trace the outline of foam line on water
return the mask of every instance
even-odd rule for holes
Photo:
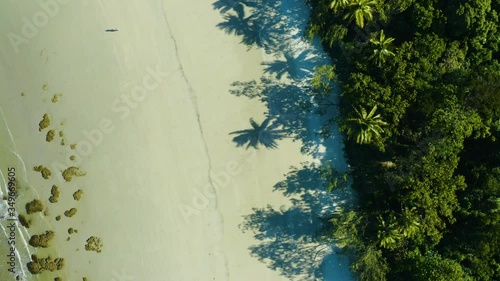
[[[29,234],[25,228],[21,228],[17,222],[19,237],[16,238],[16,242],[15,253],[18,266],[15,276],[19,276],[20,280],[27,281],[27,274],[26,261],[23,260],[23,256],[30,257],[31,253],[26,236],[30,237]],[[5,128],[7,134],[9,138],[11,148],[5,144],[1,144],[1,149],[8,154],[13,155],[20,165],[21,171],[21,179],[25,184],[29,185],[27,178],[27,168],[22,158],[17,151],[17,148],[11,131],[3,110],[0,106],[0,112]],[[7,180],[3,172],[0,169],[0,182],[1,186],[0,191],[0,196],[8,195],[8,187]],[[0,200],[0,219],[5,220],[8,216],[8,209],[9,207],[6,200]],[[7,234],[7,229],[0,223],[0,229],[2,230],[2,234],[6,241],[9,236]],[[37,198],[40,196],[34,188],[30,189],[35,193]],[[18,217],[18,213],[16,209],[15,216]],[[21,255],[21,250],[25,254]],[[17,246],[21,244],[21,247]]]

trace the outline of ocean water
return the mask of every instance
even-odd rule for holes
[[[28,184],[26,176],[26,168],[22,160],[19,156],[6,119],[3,111],[0,107],[0,162],[1,166],[0,171],[0,204],[0,252],[2,255],[0,259],[1,265],[0,276],[0,280],[28,280],[26,264],[30,259],[31,253],[28,245],[29,235],[26,229],[21,225],[17,219],[17,215],[23,211],[24,204],[30,198],[37,195],[35,190]],[[12,187],[12,179],[15,179],[15,187],[17,191],[15,195],[11,192],[9,194],[9,180]],[[15,198],[15,202],[11,201]]]

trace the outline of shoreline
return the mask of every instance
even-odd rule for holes
[[[243,233],[240,226],[253,210],[271,205],[277,208],[293,208],[293,200],[271,188],[291,172],[290,166],[299,166],[312,157],[300,153],[301,144],[290,139],[280,140],[279,149],[247,151],[235,145],[229,133],[247,128],[249,117],[261,122],[267,109],[260,101],[243,99],[229,94],[233,82],[259,78],[262,74],[262,61],[271,58],[258,49],[248,50],[237,37],[227,35],[215,26],[223,19],[210,3],[201,2],[192,9],[178,0],[164,0],[159,7],[158,2],[133,2],[126,5],[112,2],[100,5],[72,2],[62,8],[17,55],[12,56],[6,47],[0,54],[6,63],[0,67],[0,78],[11,83],[2,83],[1,90],[10,94],[0,97],[0,103],[8,105],[7,119],[13,124],[12,131],[22,160],[26,162],[27,180],[50,210],[45,224],[29,230],[32,235],[50,229],[56,232],[52,250],[38,251],[46,254],[51,251],[67,260],[63,271],[40,275],[39,279],[48,280],[57,276],[72,280],[86,276],[91,280],[106,280],[126,276],[130,278],[155,280],[158,267],[171,269],[162,277],[174,280],[199,280],[208,276],[222,280],[245,276],[267,280],[290,280],[279,271],[273,270],[250,254],[249,250],[260,242],[250,233]],[[64,137],[56,135],[54,143],[45,141],[45,132],[38,132],[38,123],[46,112],[54,120],[51,129],[64,132]],[[79,167],[86,175],[68,183],[60,181],[57,163]],[[19,24],[16,19],[36,12],[37,4],[17,10],[4,19],[3,32]],[[199,191],[207,196],[188,223],[180,210],[183,205],[194,206]],[[84,251],[85,240],[92,235],[103,239],[103,250],[100,254]],[[53,173],[51,180],[45,180],[31,169],[36,165],[46,165]],[[60,185],[61,201],[53,204],[47,202],[52,184]],[[143,83],[150,72],[161,72],[157,86],[149,88]],[[74,217],[57,221],[53,218],[74,207],[79,211]],[[120,26],[120,33],[106,34],[103,30],[111,24]],[[76,202],[71,196],[78,189],[84,190],[82,202]],[[62,94],[56,104],[49,100],[57,93]],[[76,228],[79,233],[67,235],[68,228]],[[96,14],[91,22],[82,14]],[[147,93],[141,96],[137,87],[145,88]],[[67,160],[70,155],[76,155],[76,162]],[[133,103],[128,103],[126,97],[136,97]],[[76,28],[82,32],[75,35],[71,30]],[[165,30],[165,24],[170,26],[172,34]],[[15,71],[6,71],[12,65]],[[77,144],[73,151],[70,144]],[[64,139],[65,145],[58,144]]]

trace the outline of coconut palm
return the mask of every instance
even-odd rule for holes
[[[404,208],[403,211],[403,215],[401,218],[400,228],[399,231],[403,237],[409,237],[413,236],[418,233],[419,229],[421,225],[419,222],[418,216],[417,216],[415,207],[411,208],[413,209]]]
[[[375,115],[376,109],[377,111],[377,106],[374,106],[371,111],[367,115],[367,111],[361,106],[358,111],[356,108],[355,111],[357,116],[354,118],[348,118],[347,120],[348,124],[347,133],[349,137],[356,136],[356,142],[360,144],[367,144],[371,143],[372,139],[374,138],[380,137],[380,135],[383,131],[382,126],[389,125],[382,120],[380,114]]]
[[[378,216],[377,218],[379,222],[379,229],[377,233],[377,237],[379,240],[379,244],[381,247],[390,249],[395,247],[399,239],[401,239],[401,235],[398,230],[395,222],[395,218],[391,217],[387,223],[381,216]]]
[[[348,0],[332,0],[332,3],[331,1],[330,6],[335,12],[342,8],[344,8],[348,6],[350,1]]]
[[[238,134],[238,136],[234,137],[232,141],[236,142],[238,147],[247,144],[247,149],[251,146],[258,149],[258,145],[261,144],[269,149],[273,149],[277,148],[276,140],[283,139],[286,135],[284,130],[277,129],[278,125],[275,123],[271,124],[271,118],[267,117],[260,125],[252,118],[250,118],[251,129],[249,129],[232,132],[229,134]]]
[[[362,28],[364,27],[365,21],[369,21],[373,20],[373,15],[374,7],[376,4],[376,0],[351,0],[348,6],[348,11],[344,18],[350,21],[355,20],[357,25]]]
[[[376,64],[380,66],[385,62],[387,58],[391,56],[395,56],[395,55],[391,50],[391,45],[394,40],[394,38],[388,37],[385,36],[384,31],[385,30],[381,30],[381,31],[378,38],[374,38],[370,39],[370,42],[376,46],[371,57],[371,58],[375,60]]]

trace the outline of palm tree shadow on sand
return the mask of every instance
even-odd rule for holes
[[[295,167],[286,175],[286,179],[276,184],[273,190],[281,192],[291,198],[292,206],[288,207],[283,206],[277,209],[271,206],[264,208],[254,208],[251,214],[244,216],[240,229],[246,233],[252,233],[255,239],[259,242],[249,248],[251,255],[272,269],[291,280],[311,281],[326,280],[344,280],[344,276],[348,274],[347,265],[347,259],[341,260],[334,254],[341,250],[335,247],[330,235],[333,229],[333,225],[327,217],[338,208],[348,206],[349,191],[345,189],[336,190],[333,194],[326,192],[322,189],[323,181],[316,166],[307,163],[300,167]],[[338,266],[343,263],[342,267]]]
[[[266,115],[273,118],[274,125],[280,124],[280,129],[284,131],[287,137],[295,141],[301,141],[301,153],[317,156],[319,147],[317,140],[317,132],[309,124],[316,122],[319,117],[311,112],[313,110],[311,102],[311,96],[307,89],[295,84],[286,84],[271,78],[262,77],[259,82],[255,81],[241,82],[234,82],[231,86],[230,93],[236,96],[241,96],[253,99],[258,99],[267,107],[267,111]]]
[[[291,22],[286,20],[286,17],[281,16],[281,12],[279,11],[280,1],[268,0],[219,0],[212,4],[213,8],[221,13],[224,20],[216,25],[228,34],[233,34],[241,37],[241,43],[245,45],[250,49],[254,47],[259,47],[264,49],[266,53],[270,53],[282,50],[283,36],[290,33],[294,27],[290,25]],[[291,1],[303,1],[301,0],[288,0]],[[291,14],[295,11],[289,11]]]
[[[312,75],[311,69],[310,65],[314,64],[315,58],[310,50],[303,50],[297,55],[290,51],[284,51],[283,54],[284,60],[278,60],[267,62],[263,62],[262,65],[265,65],[264,72],[267,73],[276,75],[276,79],[280,79],[284,76],[294,79],[300,79],[305,76]]]
[[[249,48],[257,47],[274,56],[277,60],[262,63],[264,67],[264,74],[260,80],[233,82],[230,92],[234,95],[260,100],[267,107],[266,118],[260,125],[250,118],[251,128],[230,133],[237,146],[246,148],[263,146],[269,149],[276,149],[278,141],[286,137],[301,143],[301,152],[314,158],[316,163],[305,163],[299,167],[292,167],[284,180],[275,184],[273,190],[281,193],[289,199],[291,206],[268,206],[264,208],[255,208],[247,215],[243,216],[240,228],[243,232],[253,235],[255,241],[249,248],[250,255],[289,280],[311,281],[328,280],[350,280],[347,258],[337,255],[337,249],[331,235],[334,226],[329,219],[338,208],[349,207],[351,195],[348,189],[339,189],[329,193],[325,187],[321,168],[328,164],[334,167],[342,167],[342,151],[341,139],[337,136],[325,141],[318,137],[318,133],[326,118],[320,117],[317,113],[322,108],[313,101],[309,80],[316,66],[329,63],[324,54],[303,43],[303,34],[308,18],[304,11],[308,9],[303,0],[217,0],[213,5],[214,9],[220,12],[223,20],[217,26],[228,34],[240,37],[241,43]],[[340,168],[339,172],[346,172]]]
[[[229,134],[234,135],[238,135],[232,139],[237,145],[239,147],[244,146],[246,143],[246,148],[252,147],[256,149],[261,145],[269,149],[275,149],[278,147],[277,140],[280,140],[286,137],[285,131],[278,129],[278,126],[276,122],[272,123],[272,119],[268,116],[260,125],[252,118],[250,118],[250,123],[253,128],[232,132]]]
[[[245,8],[246,7],[256,7],[257,3],[253,2],[254,1],[233,0],[218,0],[212,4],[213,8],[223,14],[224,14],[232,10],[240,10]]]
[[[255,30],[255,16],[251,15],[248,16],[243,7],[239,6],[234,9],[234,13],[227,13],[223,15],[224,21],[216,25],[228,34],[231,35],[253,35],[252,38],[258,37],[257,36],[258,31]],[[250,41],[258,42],[257,38]]]

